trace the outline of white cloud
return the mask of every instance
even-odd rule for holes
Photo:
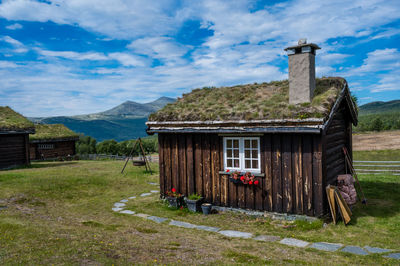
[[[12,24],[5,27],[7,29],[11,30],[15,30],[22,29],[23,27],[21,24],[17,23],[13,24]]]
[[[351,75],[364,75],[373,72],[389,71],[400,68],[400,54],[399,50],[392,48],[387,48],[385,49],[379,49],[374,51],[367,54],[367,58],[363,60],[363,64],[360,67],[349,70]]]
[[[2,49],[6,54],[11,52],[16,53],[26,53],[28,50],[23,43],[9,36],[2,36],[4,37],[0,37],[0,41],[1,41],[5,42],[9,44],[14,48],[12,49],[4,48]]]
[[[74,60],[106,60],[109,58],[103,54],[95,52],[89,52],[81,53],[70,51],[57,51],[43,50],[38,48],[34,49],[40,54],[44,56],[57,57],[59,57]]]
[[[124,66],[145,66],[144,60],[138,56],[133,55],[126,53],[122,53],[116,52],[118,53],[111,53],[109,54],[109,58],[114,59],[118,61]]]

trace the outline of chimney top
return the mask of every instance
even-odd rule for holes
[[[301,38],[303,39],[299,39],[298,44],[297,46],[293,46],[285,48],[284,50],[287,51],[288,55],[290,55],[302,53],[311,53],[315,55],[315,51],[322,48],[319,47],[319,46],[313,43],[307,43],[307,39],[305,38]]]

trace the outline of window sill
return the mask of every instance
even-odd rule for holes
[[[265,177],[265,174],[263,173],[253,173],[255,177]],[[219,171],[219,174],[222,175],[228,175],[231,173],[224,171]]]

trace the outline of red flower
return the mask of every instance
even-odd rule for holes
[[[226,172],[230,172],[229,168],[228,170],[227,168]]]
[[[180,209],[183,210],[183,206],[181,206]]]
[[[245,179],[244,175],[243,177],[242,175],[240,178],[241,181],[244,181]]]
[[[254,182],[254,185],[258,185],[259,183],[258,179],[257,181],[256,179]]]
[[[174,193],[176,192],[176,189],[174,188],[173,187],[171,191]]]
[[[249,182],[249,185],[252,185],[253,183],[253,181],[251,179]]]

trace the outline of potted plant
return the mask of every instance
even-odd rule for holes
[[[240,173],[237,171],[235,171],[231,173],[230,174],[229,180],[235,184],[238,184],[240,181],[239,177]],[[229,170],[226,171],[229,172]]]
[[[206,215],[210,214],[212,205],[209,203],[203,203],[201,206],[203,214]]]
[[[167,194],[167,197],[166,197],[169,203],[169,206],[171,207],[180,208],[178,207],[182,206],[182,201],[183,197],[182,194],[178,193],[177,192],[175,188],[172,188],[170,192],[169,190],[166,194]]]
[[[187,197],[185,197],[185,201],[187,206],[189,210],[189,211],[193,212],[197,212],[201,210],[201,204],[204,198],[194,192],[193,194],[191,194]]]

